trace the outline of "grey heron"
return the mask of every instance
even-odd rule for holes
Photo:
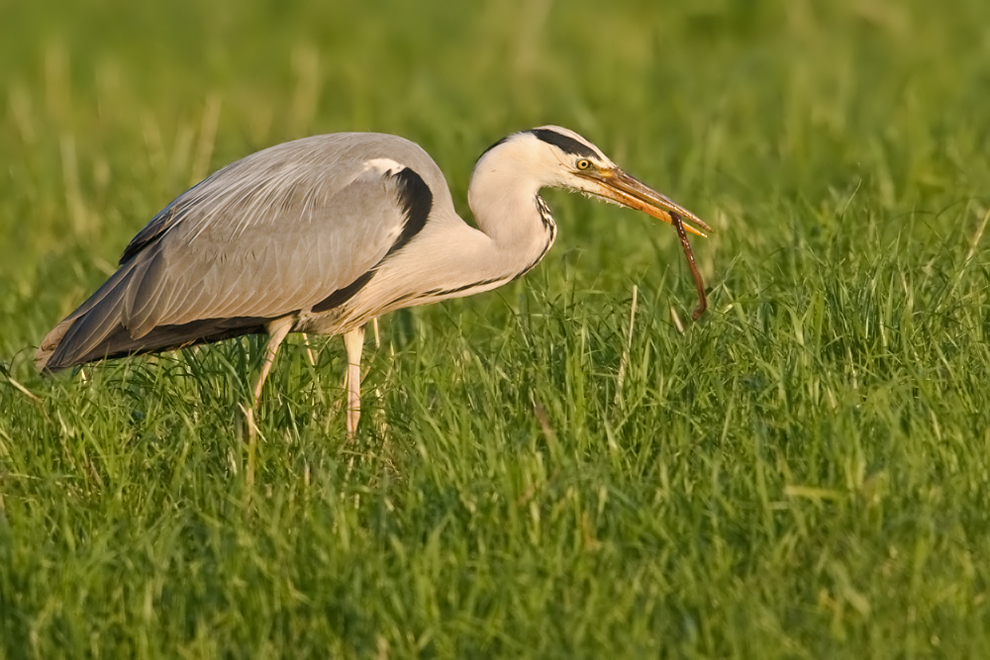
[[[467,197],[478,228],[472,227],[457,215],[442,171],[420,146],[399,136],[370,133],[341,133],[303,138],[264,149],[222,168],[169,203],[125,247],[116,272],[87,300],[45,336],[35,356],[38,369],[53,372],[101,359],[170,350],[255,333],[269,336],[248,415],[255,409],[279,346],[290,332],[343,336],[347,357],[347,433],[354,434],[360,415],[360,365],[365,323],[392,310],[490,291],[518,277],[538,264],[553,244],[558,227],[539,192],[544,187],[564,188],[645,212],[682,230],[682,218],[710,231],[698,217],[620,169],[598,147],[571,130],[551,125],[511,134],[485,151],[476,162]],[[690,232],[704,237],[699,228],[683,225]]]

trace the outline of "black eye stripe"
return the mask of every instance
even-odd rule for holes
[[[536,136],[540,140],[558,147],[566,153],[572,155],[593,158],[597,158],[598,156],[595,151],[578,141],[570,137],[561,134],[549,129],[532,129],[530,132]]]

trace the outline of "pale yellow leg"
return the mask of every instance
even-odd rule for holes
[[[365,332],[365,328],[362,326],[343,335],[348,363],[345,381],[347,389],[347,435],[349,439],[354,437],[360,416],[360,365]]]
[[[254,410],[257,406],[260,399],[263,386],[270,372],[277,350],[291,329],[294,321],[290,316],[271,322],[267,328],[270,336],[265,352],[261,370],[257,378],[253,392],[253,397],[251,405],[245,412],[245,428],[248,439],[253,438],[256,428],[254,420]]]

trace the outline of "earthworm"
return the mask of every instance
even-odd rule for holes
[[[687,258],[689,266],[695,281],[699,298],[699,306],[693,311],[692,318],[695,322],[704,313],[707,307],[707,302],[704,284],[702,277],[696,264],[694,256],[681,218],[677,213],[668,211],[673,221],[673,224],[677,231],[684,253]]]

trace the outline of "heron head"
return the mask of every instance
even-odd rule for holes
[[[672,212],[681,217],[688,232],[704,237],[704,233],[689,223],[711,232],[710,227],[694,214],[622,170],[595,145],[575,132],[558,126],[543,126],[509,136],[494,145],[479,158],[478,167],[508,167],[525,170],[537,187],[547,186],[565,188],[642,212],[673,225]]]

